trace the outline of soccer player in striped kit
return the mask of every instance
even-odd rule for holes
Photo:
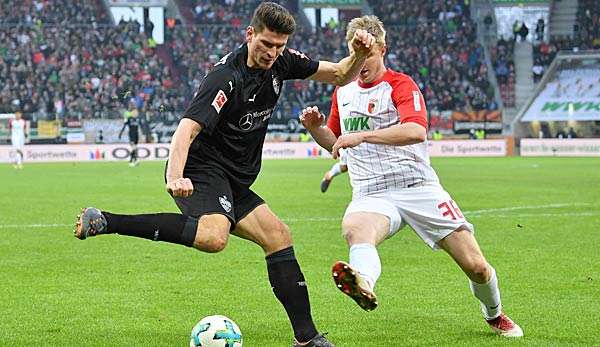
[[[18,169],[23,169],[23,164],[24,154],[23,149],[25,144],[28,131],[26,121],[22,117],[22,113],[20,110],[15,112],[15,118],[9,122],[9,127],[11,134],[11,142],[15,155],[14,167]]]
[[[409,76],[387,69],[384,64],[384,56],[386,52],[385,33],[382,22],[376,16],[364,16],[352,20],[347,28],[347,38],[353,36],[356,30],[364,29],[375,37],[377,48],[371,51],[356,81],[335,89],[327,126],[322,126],[324,117],[315,106],[303,110],[300,116],[302,123],[320,145],[333,153],[334,158],[338,158],[340,149],[345,149],[353,196],[342,220],[342,232],[349,245],[349,263],[338,261],[333,265],[332,274],[338,288],[353,299],[362,308],[368,311],[377,308],[377,298],[374,292],[375,285],[381,273],[381,263],[376,247],[408,223],[431,249],[442,249],[448,253],[468,277],[471,290],[480,303],[484,318],[495,332],[506,337],[519,337],[523,335],[522,329],[503,312],[495,269],[485,259],[473,234],[475,229],[465,218],[455,202],[440,184],[438,177],[430,164],[427,149],[427,119],[425,102],[419,88]]]

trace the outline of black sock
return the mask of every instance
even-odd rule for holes
[[[194,241],[197,229],[198,219],[180,214],[172,213],[145,214],[135,215],[120,215],[102,211],[103,214],[107,221],[107,229],[106,233],[117,233],[123,235],[138,237],[158,241],[162,241],[179,244],[191,247]]]
[[[307,288],[304,277],[297,261],[292,246],[272,254],[266,257],[269,280],[275,295],[285,308],[293,328],[295,337],[300,342],[306,342],[315,337],[318,333],[312,319]]]

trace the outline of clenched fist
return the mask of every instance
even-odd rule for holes
[[[188,197],[192,195],[194,187],[190,179],[186,178],[180,178],[172,180],[168,180],[166,187],[167,191],[174,197]]]

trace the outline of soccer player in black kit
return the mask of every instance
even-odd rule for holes
[[[126,127],[128,128],[129,141],[130,145],[130,160],[129,165],[134,166],[138,165],[137,147],[139,140],[139,128],[141,125],[141,120],[136,116],[138,115],[137,110],[133,110],[130,117],[128,117],[123,126],[119,134],[118,138],[121,139],[123,133]]]
[[[167,213],[135,215],[118,215],[91,207],[83,209],[76,223],[75,236],[81,240],[94,235],[115,233],[180,244],[208,252],[219,252],[225,248],[230,233],[258,244],[265,253],[269,280],[275,295],[284,307],[292,325],[295,339],[293,346],[333,347],[332,343],[317,331],[312,319],[307,288],[293,249],[290,230],[270,209],[263,199],[250,189],[260,170],[262,149],[268,122],[279,96],[283,80],[308,78],[322,82],[344,85],[350,82],[357,76],[374,44],[374,37],[363,30],[358,30],[351,42],[355,52],[337,63],[312,60],[302,53],[285,47],[288,39],[295,29],[295,20],[286,9],[276,3],[264,2],[258,6],[246,31],[246,42],[236,50],[222,58],[204,78],[193,100],[184,114],[172,139],[169,157],[165,173],[166,188],[183,214]]]

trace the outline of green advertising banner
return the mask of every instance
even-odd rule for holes
[[[587,68],[559,71],[553,79],[545,85],[543,89],[528,108],[524,114],[521,120],[526,122],[533,121],[595,121],[600,120],[600,81],[600,69],[592,67]]]

